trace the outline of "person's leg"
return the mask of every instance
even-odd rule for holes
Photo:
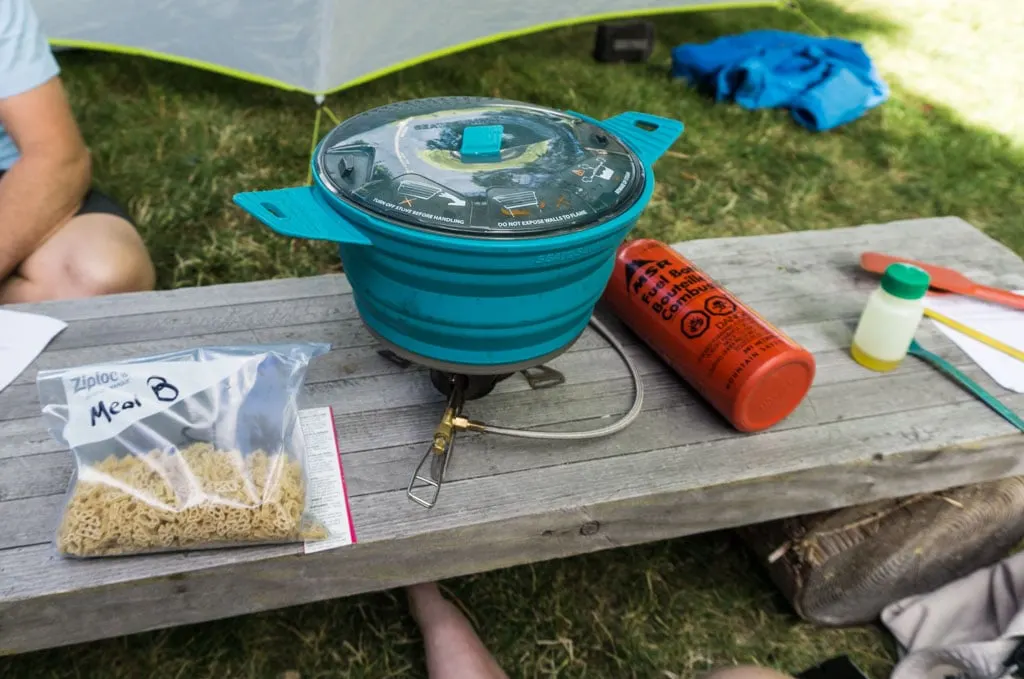
[[[430,679],[508,679],[506,675],[477,636],[469,622],[457,607],[445,599],[435,583],[424,583],[407,588],[411,614],[419,627],[424,639],[427,665]]]
[[[93,191],[87,197],[77,215],[57,230],[21,264],[15,274],[0,283],[0,304],[89,297],[108,294],[152,289],[155,283],[153,264],[142,240],[132,223],[119,207],[103,194]]]
[[[411,612],[423,635],[428,669],[430,679],[508,679],[506,675],[480,640],[465,617],[457,607],[445,599],[435,583],[425,583],[408,587],[407,591]],[[770,670],[752,666],[741,666],[713,671],[702,679],[793,679],[789,676]]]

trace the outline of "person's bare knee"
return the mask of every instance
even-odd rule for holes
[[[113,239],[91,251],[93,256],[72,258],[66,261],[67,285],[82,296],[95,296],[153,289],[155,282],[155,272],[150,259],[143,248],[117,239]]]
[[[155,283],[155,270],[144,244],[132,225],[118,216],[100,213],[91,213],[73,218],[22,265],[20,272],[25,278],[38,284],[53,298],[78,298],[153,289]]]

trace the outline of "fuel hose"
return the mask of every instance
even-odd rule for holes
[[[589,324],[605,339],[620,356],[631,374],[634,385],[634,400],[631,409],[613,424],[590,430],[561,432],[541,431],[502,427],[471,420],[461,416],[455,418],[453,424],[456,429],[480,432],[519,438],[549,440],[583,440],[599,438],[614,434],[628,427],[641,413],[644,393],[642,377],[636,365],[629,357],[625,349],[606,326],[595,317],[591,317]]]

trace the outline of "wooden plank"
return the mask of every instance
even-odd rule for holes
[[[639,435],[559,444],[469,434],[460,437],[459,454],[453,458],[448,479],[456,481],[564,465],[680,445],[734,438],[734,432],[690,391],[666,373],[658,373],[651,382],[643,414],[636,424]],[[791,417],[774,428],[779,431],[959,403],[974,404],[973,397],[951,381],[936,382],[929,366],[917,365],[918,370],[904,372],[887,380],[887,389],[879,394],[875,377],[819,385]],[[72,462],[66,452],[27,458],[35,465],[28,470],[0,463],[0,496],[9,500],[0,504],[0,549],[48,542],[61,509]],[[579,400],[553,390],[545,394],[550,404],[562,397],[565,408],[547,418],[536,416],[545,403],[522,404],[522,399],[507,400],[497,399],[480,416],[487,421],[498,417],[503,425],[560,430],[599,427],[608,410],[625,411],[633,389],[628,379],[601,390],[593,399]],[[352,497],[401,490],[429,442],[430,427],[423,427],[423,441],[353,452],[349,444],[347,421],[338,422],[349,492]],[[28,510],[42,517],[31,530],[23,526],[2,527]],[[981,383],[985,378],[982,370],[963,361],[963,372]],[[978,419],[996,421],[998,416],[976,403]],[[379,424],[392,421],[384,412]]]
[[[32,403],[35,399],[34,387],[19,393],[12,387],[6,395],[0,394],[0,398],[10,399],[14,405],[7,408],[0,408],[0,412],[6,412],[9,416],[32,417],[38,412],[38,407]],[[799,320],[809,312],[803,306],[797,309],[795,315],[791,315],[792,299],[780,300],[780,305],[774,302],[758,305],[758,308],[772,320],[780,320],[783,327],[788,329],[788,322]],[[861,300],[857,294],[848,295],[849,305],[840,303],[846,297],[831,298],[825,310],[840,310],[844,313],[855,311]],[[376,356],[375,350],[367,349],[361,356],[379,366],[386,366],[385,370],[392,370],[392,365]],[[317,372],[324,361],[328,367],[337,354],[333,352],[329,356],[322,359],[310,370],[310,382],[314,383],[318,381]],[[315,324],[315,328],[324,329],[332,328],[332,324]],[[11,449],[7,448],[0,452],[0,457],[11,454]],[[810,345],[811,350],[820,351],[823,347]],[[624,337],[628,343],[633,339],[630,334]],[[267,337],[263,341],[273,341],[277,338]],[[371,404],[371,408],[378,408],[380,404]],[[311,339],[331,339],[323,337],[312,337]],[[41,438],[36,431],[36,439]],[[600,338],[593,338],[600,343]],[[344,356],[346,364],[348,356]],[[5,440],[11,438],[5,435]],[[345,382],[346,387],[351,383]],[[355,374],[361,372],[356,369]]]
[[[730,287],[753,278],[770,277],[775,280],[784,281],[795,275],[817,274],[830,280],[848,284],[851,280],[871,281],[877,285],[878,276],[861,270],[858,261],[860,252],[871,250],[885,250],[884,244],[872,243],[858,247],[848,247],[844,244],[836,244],[820,252],[794,249],[754,254],[746,250],[728,259],[715,260],[689,251],[690,242],[675,246],[683,255]],[[913,246],[914,256],[927,262],[953,267],[976,279],[983,279],[989,284],[1010,287],[1024,282],[1022,274],[1004,268],[1017,258],[1001,247],[972,247],[963,254],[957,250],[963,244],[956,240],[929,240],[925,244]],[[904,254],[911,251],[907,246],[896,246],[891,254]]]
[[[679,244],[679,249],[703,266],[715,269],[715,275],[727,280],[736,276],[732,271],[747,272],[762,270],[767,262],[786,268],[789,257],[800,257],[804,265],[840,257],[869,248],[881,249],[911,243],[918,255],[942,263],[957,264],[982,278],[993,270],[991,257],[1014,258],[1012,251],[977,231],[957,217],[925,220],[910,220],[881,225],[786,234],[784,243],[772,235],[749,237],[741,253],[731,253],[720,245],[736,239],[706,239]],[[173,325],[177,314],[205,308],[244,307],[254,303],[269,304],[274,311],[282,306],[274,303],[318,299],[327,303],[340,297],[350,301],[350,288],[343,275],[331,275],[311,278],[278,280],[149,293],[134,293],[91,299],[86,305],[77,300],[11,306],[20,310],[49,314],[66,320],[95,321],[124,316],[154,316],[161,327]],[[971,250],[962,252],[950,247],[965,237],[973,238]],[[818,251],[829,253],[826,257],[815,258],[803,251]],[[279,315],[271,313],[270,326]],[[76,324],[90,329],[90,324]],[[250,327],[268,327],[258,324]]]
[[[676,244],[680,250],[690,256],[714,259],[742,261],[745,257],[756,263],[764,263],[783,253],[802,253],[801,260],[805,262],[825,258],[841,257],[845,251],[856,253],[867,250],[885,251],[890,248],[914,250],[920,253],[931,251],[936,243],[970,243],[970,250],[963,250],[962,255],[977,249],[984,249],[1001,258],[1017,258],[1012,250],[958,217],[944,217],[898,220],[890,222],[821,230],[804,230],[780,234],[766,234],[747,236],[697,239]],[[993,274],[991,267],[983,267],[979,273]],[[959,254],[947,251],[945,256]]]
[[[405,392],[411,383],[420,387],[415,393],[420,397],[433,399],[438,396],[430,383],[425,369],[417,366],[405,369],[378,355],[379,344],[369,344],[360,346],[335,348],[326,355],[318,358],[310,365],[305,382],[307,397],[312,398],[330,385],[347,390],[349,397],[344,411],[379,408],[393,392]],[[3,421],[34,417],[40,413],[36,384],[14,384],[0,393],[0,428]],[[559,360],[570,364],[601,361],[606,371],[614,369],[614,364],[609,365],[607,352],[612,351],[605,340],[593,332],[587,332],[574,346],[571,352]],[[623,332],[622,340],[627,346],[636,347],[639,341],[630,334]],[[605,351],[605,355],[589,359],[583,354],[595,350]],[[364,400],[372,396],[378,399],[370,403]],[[625,372],[624,366],[619,365],[619,373]],[[320,341],[316,336],[306,341]],[[368,332],[363,335],[371,342]],[[287,341],[277,338],[268,341]],[[412,398],[407,392],[403,397]]]
[[[305,323],[355,321],[357,316],[351,295],[332,295],[276,302],[247,304],[221,307],[206,305],[193,309],[161,313],[124,315],[115,324],[103,318],[82,320],[72,324],[53,340],[51,347],[55,350],[169,338],[276,327]]]
[[[293,327],[264,329],[256,332],[256,341],[265,342],[295,341],[305,332],[305,341],[331,341],[336,347],[330,354],[315,361],[310,370],[307,383],[316,384],[327,379],[324,375],[336,376],[343,375],[348,379],[355,379],[364,374],[368,376],[396,373],[394,366],[376,354],[378,346],[360,321],[354,320],[336,323],[316,323],[297,329]],[[822,305],[804,303],[809,290],[819,288],[812,277],[808,277],[796,294],[779,299],[769,298],[759,302],[757,292],[767,287],[761,280],[754,280],[738,287],[737,295],[754,298],[753,306],[766,317],[796,335],[799,330],[791,327],[812,318],[825,319],[839,318],[845,314],[852,323],[863,299],[862,294],[872,287],[866,284],[862,292],[855,289],[837,291]],[[34,370],[30,368],[19,382],[0,393],[0,420],[31,417],[39,413],[34,380]],[[163,339],[152,342],[133,342],[106,349],[91,348],[75,350],[88,353],[88,361],[106,357],[133,357],[157,351]],[[606,345],[603,339],[589,329],[569,353]],[[638,341],[630,332],[619,336],[628,346]],[[622,327],[603,313],[601,318],[612,327]],[[54,349],[45,354],[66,355],[73,352]],[[74,361],[67,359],[56,365],[76,365]],[[362,373],[363,365],[372,366],[372,370]],[[177,347],[186,339],[176,338]]]
[[[541,441],[524,441],[484,435],[469,436],[461,444],[461,453],[450,463],[450,481],[472,481],[516,472],[549,470],[579,463],[608,458],[634,456],[643,451],[697,444],[710,444],[735,439],[735,432],[701,402],[694,400],[687,402],[668,391],[665,403],[644,411],[637,421],[638,434],[583,442],[550,443]],[[971,396],[954,384],[937,384],[929,373],[905,375],[892,382],[892,390],[881,394],[866,381],[829,385],[810,398],[789,418],[771,430],[781,432],[804,428],[814,428],[840,422],[873,418],[949,405],[977,406]],[[354,494],[368,494],[378,488],[401,491],[408,479],[408,472],[396,479],[396,468],[412,469],[426,446],[400,446],[356,454],[346,458]],[[599,426],[604,418],[594,417],[544,429],[581,429]],[[974,418],[994,426],[1004,424],[997,415],[976,407]],[[446,497],[446,503],[459,507],[462,498]],[[981,371],[969,371],[975,376]]]
[[[79,300],[54,301],[35,304],[11,305],[11,309],[45,314],[68,321],[113,318],[125,315],[150,314],[185,311],[213,304],[219,306],[300,299],[315,296],[351,293],[351,288],[344,274],[304,278],[271,280],[249,283],[237,283],[145,293],[128,293],[91,299],[88,304],[81,304]],[[836,237],[852,244],[873,244],[877,246],[905,241],[909,232],[941,238],[960,238],[971,227],[957,218],[944,218],[936,220],[910,220],[881,225],[859,227],[847,234],[848,229],[835,229]],[[718,246],[719,238],[686,243],[684,251],[694,256],[701,255],[707,262],[726,256]],[[808,232],[811,237],[795,237],[800,234],[787,234],[789,248],[828,250],[832,239],[817,237],[823,232]],[[756,246],[763,242],[774,244],[770,236],[755,236],[749,245]]]
[[[393,491],[365,492],[357,475],[351,479],[354,511],[361,540],[388,539],[398,533],[426,530],[433,521],[474,521],[488,514],[517,513],[540,502],[545,491],[553,493],[547,503],[588,504],[591,493],[622,492],[628,488],[638,493],[652,484],[688,483],[697,488],[759,475],[775,475],[822,464],[844,464],[916,449],[929,443],[941,446],[1013,434],[1014,428],[959,391],[948,392],[941,381],[928,383],[929,389],[892,390],[924,399],[922,392],[940,394],[935,401],[944,405],[886,413],[886,402],[876,405],[877,391],[843,397],[845,405],[832,406],[844,419],[814,426],[816,405],[808,403],[809,422],[794,418],[794,422],[755,436],[738,436],[707,415],[705,408],[695,404],[681,407],[698,411],[689,413],[671,408],[642,414],[629,437],[615,437],[587,443],[563,443],[554,448],[535,441],[484,437],[475,456],[459,456],[452,474],[466,474],[456,468],[468,464],[498,465],[503,458],[540,457],[516,471],[489,469],[487,475],[453,480],[445,487],[445,502],[424,513],[405,500],[401,485]],[[365,515],[357,511],[361,498],[390,496],[394,508],[382,516],[380,507]],[[392,460],[392,472],[383,476],[406,480],[419,451],[410,451],[405,457]],[[8,592],[0,584],[0,600],[29,585],[28,575],[6,570],[14,576]],[[1024,395],[1016,394],[1002,399],[1011,408],[1024,407]],[[110,566],[98,563],[87,571],[85,578],[98,577]],[[117,560],[123,576],[131,578],[130,559]],[[58,562],[47,569],[60,579],[66,563]],[[680,466],[674,469],[664,456],[677,455]],[[714,464],[708,464],[700,456],[713,449]],[[144,568],[157,560],[140,559],[136,568]],[[218,555],[201,555],[192,562],[196,564]],[[0,552],[0,568],[6,568],[6,552]],[[551,485],[547,479],[558,477],[562,485]],[[601,464],[614,468],[613,473],[601,471]],[[587,479],[585,489],[572,480]]]
[[[45,496],[5,501],[0,515],[0,550],[49,542],[55,536],[62,505],[60,500],[62,496]]]
[[[819,375],[807,400],[789,421],[805,421],[804,412],[812,408],[820,424],[857,413],[860,399],[879,408],[878,413],[888,412],[942,402],[954,396],[967,400],[971,396],[950,381],[936,382],[934,369],[922,362],[911,361],[894,376],[872,375],[853,362],[845,351],[832,351],[817,355]],[[555,389],[531,392],[523,379],[469,406],[472,418],[505,426],[538,428],[569,424],[579,429],[579,422],[626,411],[632,401],[633,385],[629,377],[595,370],[577,370],[590,378]],[[358,418],[336,410],[336,426],[344,453],[349,455],[364,451],[374,452],[374,459],[386,459],[385,448],[411,448],[413,454],[428,443],[439,418],[441,398],[438,394],[431,402],[420,402],[361,413]],[[63,451],[0,460],[0,523],[6,517],[3,501],[64,492],[72,468],[71,455]],[[707,421],[710,410],[676,375],[663,369],[662,365],[641,347],[632,347],[629,352],[637,363],[645,383],[645,412],[678,405],[701,406],[692,416]],[[1006,393],[957,349],[947,344],[940,353],[995,394]],[[597,350],[575,355],[587,358],[589,365],[612,364],[610,357],[596,358],[602,352]],[[667,433],[672,436],[677,428],[687,429],[690,435],[701,427],[682,422]],[[879,379],[887,379],[888,388],[876,399]],[[646,438],[629,441],[641,449],[650,444]],[[919,390],[928,392],[906,402],[906,394]],[[351,480],[350,492],[359,492],[359,483]],[[586,444],[589,449],[601,443],[597,441]],[[477,439],[471,433],[462,438]],[[495,439],[503,444],[509,439]]]
[[[10,520],[20,516],[7,506],[7,501],[60,493],[67,485],[72,466],[71,453],[61,452],[27,457],[10,458],[0,461],[0,502],[0,518]]]
[[[377,355],[375,346],[341,351],[334,351],[314,363],[308,376],[307,384],[315,384],[329,376],[336,380],[339,374],[356,373],[366,377],[352,377],[344,382],[349,386],[346,397],[348,403],[357,403],[361,395],[358,391],[359,380],[394,374],[401,375],[402,384],[417,384],[424,394],[429,396],[428,404],[432,407],[440,397],[426,387],[429,379],[424,369],[413,367],[404,369]],[[39,408],[37,403],[27,403],[28,399],[36,399],[34,386],[22,388],[16,397],[6,397],[7,414],[13,416],[7,420],[0,416],[0,459],[57,451],[64,449],[44,431],[42,419],[37,416]],[[603,339],[589,332],[577,344],[573,351],[594,351],[600,346],[605,351],[610,351]],[[637,339],[624,333],[622,342],[633,350],[637,347]],[[527,383],[521,382],[520,389],[528,389]],[[310,405],[309,400],[304,398],[303,405]],[[372,384],[366,391],[372,391]],[[12,387],[12,394],[17,391]]]
[[[345,295],[351,293],[351,287],[346,277],[340,273],[312,277],[277,279],[244,283],[234,283],[138,293],[125,293],[90,299],[85,305],[79,300],[61,300],[30,304],[10,305],[9,309],[44,314],[67,321],[79,321],[93,319],[110,319],[128,315],[151,314],[163,314],[210,306],[229,306],[259,302],[285,301],[320,296]]]
[[[952,265],[986,283],[1024,287],[1024,264],[1010,251],[958,219],[918,220],[855,229],[685,243],[679,248],[730,289],[815,352],[820,372],[810,396],[792,417],[767,433],[738,436],[629,335],[630,351],[641,363],[649,396],[642,417],[623,435],[593,442],[549,444],[490,436],[466,436],[456,455],[440,505],[427,512],[405,499],[404,486],[439,413],[440,400],[421,370],[401,371],[375,357],[373,342],[361,339],[350,296],[321,293],[313,278],[306,296],[287,297],[271,283],[243,304],[212,311],[196,297],[194,314],[181,294],[122,313],[105,330],[96,316],[72,324],[83,329],[49,351],[83,356],[109,340],[140,350],[146,344],[250,332],[257,338],[310,339],[323,332],[343,344],[311,370],[305,403],[335,406],[360,546],[299,558],[295,546],[170,555],[84,563],[57,559],[49,543],[71,459],[40,434],[37,404],[15,420],[2,414],[35,398],[31,378],[10,389],[25,389],[8,402],[0,398],[0,480],[0,557],[0,648],[23,650],[247,612],[434,578],[716,528],[1021,473],[1022,435],[935,371],[912,360],[896,374],[874,375],[853,364],[845,349],[865,295],[878,281],[856,269],[857,254],[866,249],[883,250]],[[553,365],[566,371],[570,383],[552,391],[531,393],[521,378],[502,382],[492,395],[472,404],[471,416],[503,424],[585,429],[628,407],[631,385],[616,355],[591,333]],[[959,363],[1015,409],[1024,405],[1022,395],[1006,395],[926,322],[923,336],[928,345]],[[33,515],[13,528],[5,517]],[[218,289],[206,290],[219,303]]]
[[[877,376],[867,375],[842,352],[827,352],[818,362],[825,372],[804,404],[778,429],[805,426],[908,409],[970,400],[971,396],[949,381],[936,384],[931,367],[913,361],[886,383],[892,387],[877,397]],[[419,405],[385,410],[357,420],[337,414],[337,427],[345,458],[350,493],[356,495],[400,488],[408,480],[395,473],[392,463],[406,464],[410,470],[428,443],[440,409]],[[634,389],[628,377],[605,380],[597,390],[589,383],[536,393],[526,399],[517,391],[494,395],[479,402],[473,417],[515,427],[570,429],[590,428],[609,413],[626,411]],[[680,444],[734,435],[678,377],[651,364],[645,366],[645,412],[672,409],[655,420],[641,420],[645,436],[628,439],[629,448],[642,450],[673,441]],[[452,478],[468,478],[534,466],[573,462],[622,452],[625,441],[622,437],[555,448],[546,444],[467,434],[460,437],[460,454],[452,464]],[[1,525],[13,522],[25,506],[15,501],[51,495],[51,499],[33,506],[34,510],[47,513],[55,522],[60,503],[54,496],[63,495],[74,464],[68,452],[58,452],[0,461],[0,549],[49,539],[20,529],[11,532],[26,541],[14,542]],[[989,379],[965,357],[953,359],[966,373],[983,384]],[[408,432],[409,441],[387,435],[392,431]],[[1001,393],[997,385],[987,384],[994,393]],[[918,394],[909,402],[905,394]],[[995,416],[982,411],[979,417]]]
[[[730,289],[768,319],[788,331],[791,326],[814,320],[824,321],[843,318],[854,322],[866,294],[877,285],[877,278],[866,275],[851,279],[822,264],[809,266],[795,274],[780,275],[770,267],[756,267],[763,275],[728,283]],[[282,327],[266,327],[254,331],[253,342],[324,341],[331,342],[336,350],[365,347],[365,351],[355,353],[359,361],[369,361],[376,366],[386,363],[376,355],[376,343],[360,320],[348,320],[340,322],[316,322],[297,328],[289,324]],[[58,346],[46,353],[64,357],[65,362],[56,365],[74,365],[103,358],[131,357],[168,349],[160,349],[164,342],[173,341],[178,347],[189,338],[158,338],[148,342],[134,341],[105,349],[89,348],[79,349],[77,356],[70,350],[60,351]],[[28,417],[37,413],[35,387],[26,382],[35,371],[31,367],[16,384],[0,393],[0,420]],[[352,366],[349,353],[341,356],[334,351],[317,361],[311,367],[308,383],[314,384],[326,379],[319,376],[321,372],[355,378],[361,374],[358,366]],[[244,319],[258,317],[264,322],[283,317],[250,309],[246,314],[234,314]],[[204,323],[212,319],[219,323],[232,323],[223,313],[205,309]],[[583,341],[571,350],[580,350],[604,341],[588,332]],[[145,325],[149,317],[131,318],[121,320],[132,328]],[[194,345],[217,343],[216,335],[206,335]],[[636,341],[628,332],[622,339],[629,343]],[[159,328],[150,328],[151,333],[159,332]],[[255,310],[264,306],[253,304]],[[108,328],[104,333],[116,332]]]
[[[434,399],[410,408],[388,408],[373,418],[366,419],[347,414],[337,414],[338,426],[344,429],[349,445],[355,450],[423,441],[424,432],[432,431],[436,424],[438,400]],[[818,354],[819,374],[818,381],[829,379],[829,375],[844,379],[849,374],[863,375],[863,369],[851,364],[846,352],[829,352],[826,348],[850,333],[848,326],[840,322],[791,327],[792,337]],[[65,450],[44,430],[40,418],[34,417],[0,422],[0,459],[41,454]],[[561,392],[532,392],[523,380],[518,377],[499,384],[491,396],[473,404],[472,408],[493,408],[499,402],[501,408],[526,406],[535,417],[540,411],[546,416],[557,406],[563,407],[577,398],[575,390],[563,397]],[[954,362],[963,360],[963,354],[951,343],[935,344],[936,352]],[[580,376],[575,376],[564,388],[576,390],[584,384],[584,394],[591,389],[599,392],[607,388],[603,383],[593,386]],[[423,382],[428,378],[421,371],[409,375],[409,381]],[[616,378],[630,390],[631,383],[624,371]],[[544,399],[546,393],[557,394],[558,401],[551,403]],[[911,362],[903,370],[918,369]],[[525,401],[520,398],[525,391],[531,394]],[[650,357],[650,353],[643,349],[639,355]],[[377,420],[377,416],[384,418],[385,426]],[[658,363],[659,372],[664,372],[664,366]],[[308,400],[303,399],[303,406],[311,405]],[[345,396],[351,400],[351,392]]]
[[[33,365],[12,382],[13,386],[31,385],[34,390],[37,370],[59,369],[96,363],[123,360],[200,347],[225,346],[244,344],[269,344],[299,342],[325,342],[332,345],[332,351],[326,356],[318,358],[312,365],[307,381],[313,382],[355,375],[374,375],[403,371],[393,363],[382,359],[377,352],[380,346],[361,321],[350,321],[309,323],[251,330],[166,338],[66,349],[53,349],[42,354]],[[606,343],[589,331],[573,350],[589,348]],[[5,412],[0,401],[0,420],[4,419]],[[24,396],[19,396],[11,401],[24,401]]]
[[[878,419],[885,426],[865,434],[861,418],[852,418],[822,426],[775,430],[752,437],[732,437],[689,445],[674,445],[635,455],[613,457],[489,476],[482,479],[453,480],[446,493],[465,491],[456,502],[447,502],[426,513],[408,504],[401,489],[390,492],[365,494],[353,498],[353,513],[357,514],[361,541],[366,542],[446,526],[453,523],[463,524],[505,513],[531,512],[545,503],[557,508],[569,492],[570,506],[588,504],[594,497],[640,496],[647,488],[701,487],[758,477],[768,467],[781,473],[817,466],[819,457],[835,464],[877,462],[894,453],[926,450],[938,440],[943,447],[958,443],[982,450],[986,440],[1002,438],[1001,445],[1020,446],[1024,437],[1008,435],[1014,431],[1009,424],[979,419],[974,403],[968,402],[885,415]],[[77,562],[60,562],[45,573],[23,574],[40,586],[42,580],[55,587],[65,575],[81,580],[67,585],[86,586],[95,575],[101,578],[94,584],[112,584],[129,574],[123,571],[133,561],[141,569],[158,564],[185,566],[179,554],[139,559],[122,559],[97,562],[85,573]],[[260,550],[241,550],[237,553],[211,552],[191,556],[186,560],[200,567],[255,556]],[[26,580],[8,568],[7,557],[16,551],[0,552],[0,563],[18,584],[0,588],[0,599],[24,588]],[[1024,394],[1006,400],[1010,407],[1024,406]],[[589,483],[582,488],[572,480],[585,477]],[[490,492],[496,501],[513,495],[513,502],[491,502]],[[385,505],[375,506],[373,498],[387,498]],[[713,453],[716,464],[708,465],[705,459]],[[936,422],[933,426],[922,428],[920,421]]]
[[[605,374],[600,368],[588,370],[585,365],[578,371],[601,385],[586,379],[555,390],[534,392],[523,398],[529,389],[523,380],[506,382],[491,396],[470,406],[473,417],[507,426],[545,426],[569,423],[579,428],[580,421],[626,410],[632,398],[632,381],[614,369]],[[400,407],[391,407],[356,418],[336,411],[338,433],[346,454],[386,448],[399,449],[404,456],[417,455],[426,444],[440,414],[440,397],[433,394],[433,400]],[[855,409],[861,397],[865,403],[886,404],[880,412],[900,407],[892,402],[894,392],[885,392],[885,398],[872,398],[879,377],[863,371],[842,351],[818,352],[818,378],[809,398],[790,422],[801,421],[803,410],[813,408],[821,423],[857,412],[846,405],[852,398]],[[3,501],[62,493],[71,474],[72,460],[67,452],[60,450],[51,453],[0,459],[0,524],[11,516]],[[645,410],[654,410],[670,406],[698,404],[702,406],[691,416],[701,421],[709,419],[707,409],[676,376],[668,372],[640,346],[629,350],[644,376],[646,392]],[[926,391],[925,405],[929,398],[946,398],[949,393],[966,399],[967,395],[946,380],[939,389],[927,389],[935,381],[932,367],[913,361],[903,367],[893,385],[908,379],[908,392]],[[997,394],[1002,391],[949,342],[938,351]],[[350,492],[360,492],[358,466],[350,482]],[[848,382],[857,382],[846,395],[841,388],[827,389]],[[595,350],[575,355],[587,357],[590,364],[601,351]],[[682,425],[690,434],[702,430],[699,423]],[[614,355],[599,360],[600,364],[614,366]],[[0,530],[0,548],[12,546]],[[378,463],[394,454],[374,454]],[[588,449],[597,451],[601,442],[591,442]],[[465,443],[459,450],[474,450]],[[392,479],[392,483],[404,483],[404,479]],[[345,465],[353,466],[349,456]]]
[[[178,348],[192,341],[194,345],[244,341],[239,337],[247,331],[226,331],[195,336],[177,335],[183,326],[224,328],[233,326],[233,321],[217,309],[205,308],[191,316],[187,324],[180,317],[155,318],[149,313],[135,314],[141,317],[130,321],[120,335],[131,335],[130,343],[111,346],[108,323],[76,324],[58,340],[39,362],[19,378],[18,383],[30,383],[37,368],[80,364],[122,356],[135,356]],[[772,314],[764,309],[762,303],[781,297],[790,289],[793,297],[803,297],[809,288],[806,281],[814,281],[813,289],[820,294],[850,290],[850,275],[854,276],[854,290],[864,293],[877,283],[877,278],[852,270],[848,261],[845,271],[839,271],[832,261],[824,257],[800,262],[800,250],[787,249],[779,253],[770,251],[755,256],[762,258],[759,264],[748,255],[724,260],[709,271],[771,319]],[[349,323],[319,322],[296,325],[296,319],[275,303],[265,307],[254,304],[247,312],[272,326],[266,329],[254,328],[257,341],[265,342],[301,339],[332,342],[342,347],[373,344],[373,339],[359,321]],[[990,240],[965,254],[959,254],[940,238],[929,238],[925,245],[934,252],[920,254],[940,263],[959,264],[961,268],[975,261],[991,270],[994,256],[1013,257],[1002,246]],[[343,319],[356,319],[355,312],[349,297],[335,309]],[[709,249],[704,240],[682,245],[684,250],[694,249],[698,255]],[[144,326],[153,338],[150,343],[139,341],[140,333],[127,330]],[[779,289],[771,289],[765,294],[765,286],[760,279],[765,277],[774,278]],[[298,314],[316,314],[317,304],[293,311]],[[334,300],[327,295],[318,301],[330,308]],[[778,276],[778,270],[795,272],[798,276]],[[80,353],[60,348],[83,346]],[[882,235],[891,235],[895,230],[887,227]],[[831,236],[841,230],[815,234]],[[766,257],[775,267],[764,267]],[[815,241],[830,244],[831,240],[823,238]],[[784,325],[786,319],[772,319]]]
[[[405,426],[400,413],[397,417],[390,407],[381,413],[394,430],[418,432],[417,440],[403,443],[409,445],[422,444],[429,434],[437,416],[433,405],[440,400],[423,376],[417,383],[418,389],[410,390],[404,374],[394,365],[377,357],[375,351],[363,348],[355,353],[385,369],[385,374],[402,375],[402,382],[383,388],[377,379],[363,384],[366,393],[354,380],[346,380],[314,396],[314,402],[328,404],[347,397],[350,402],[373,409],[394,406],[396,393],[409,397],[405,408],[412,410],[419,426],[411,428]],[[32,465],[0,464],[0,478],[7,479],[6,483],[0,482],[0,499],[20,499],[61,491],[70,473],[70,458],[61,452],[52,459],[34,460]],[[561,366],[569,372],[587,375],[597,381],[624,371],[615,365],[616,357],[609,348],[601,354],[591,354],[585,357],[578,354],[563,357]],[[495,396],[483,403],[500,405],[499,414],[504,414],[509,405],[497,400],[502,393],[517,393],[528,389],[523,382],[507,382],[500,386]],[[380,439],[372,430],[385,428],[376,417],[367,422],[358,423],[364,438],[379,443]],[[633,350],[634,359],[641,361],[643,373],[649,375],[660,368],[659,363],[653,363],[643,350]],[[829,308],[846,310],[844,300],[854,307],[860,301],[857,295],[843,294]],[[850,379],[860,379],[864,372],[842,355],[840,364],[850,369]],[[329,371],[321,365],[310,372],[310,381],[316,384],[321,373],[338,374],[333,366]],[[793,302],[787,299],[781,309],[770,308],[769,315],[784,315]],[[559,397],[573,401],[578,395],[568,391],[559,393]],[[809,341],[809,348],[820,353],[825,345]],[[339,430],[346,434],[352,422],[339,421]],[[335,405],[341,421],[348,410]],[[819,369],[833,370],[832,377],[836,376],[833,366],[821,365]],[[590,334],[592,343],[603,343],[602,339]],[[956,357],[963,360],[963,355],[953,348]],[[544,407],[543,401],[536,401],[535,407]],[[579,365],[574,366],[570,363],[580,357]],[[372,396],[380,396],[380,402],[375,402]],[[532,416],[528,412],[522,419],[527,420]],[[341,372],[363,372],[358,369]],[[812,392],[811,404],[816,401]],[[630,335],[623,337],[629,343]],[[935,332],[931,335],[942,340]],[[585,379],[581,384],[590,385]],[[338,357],[333,351],[331,356]]]
[[[16,385],[35,385],[36,373],[41,370],[60,369],[116,360],[121,360],[174,351],[192,349],[198,346],[243,344],[258,341],[253,331],[244,330],[224,333],[194,335],[185,337],[165,338],[148,341],[136,341],[120,344],[110,344],[68,349],[50,349],[39,356],[30,367],[21,373],[11,384]]]
[[[923,442],[916,448],[908,445],[904,452],[852,468],[845,464],[822,466],[741,483],[727,482],[708,487],[649,493],[629,500],[615,501],[612,496],[586,505],[568,504],[554,510],[524,504],[525,514],[500,520],[475,521],[469,526],[441,524],[433,531],[386,540],[366,541],[352,547],[301,557],[290,553],[288,548],[274,548],[269,560],[254,560],[244,551],[226,568],[203,568],[211,562],[224,561],[225,553],[211,555],[191,565],[183,555],[154,558],[148,577],[139,577],[130,588],[79,589],[70,583],[40,601],[26,598],[0,602],[0,654],[21,652],[289,606],[616,547],[744,525],[755,514],[766,520],[836,508],[854,502],[860,503],[1024,473],[1024,437],[1012,436],[963,449],[948,445],[936,451]],[[2,565],[14,574],[47,559],[47,547],[32,547],[6,554]],[[366,501],[389,508],[403,499],[372,495]],[[670,451],[667,469],[674,472],[696,459],[679,459]],[[731,459],[743,458],[743,439],[733,439]],[[868,456],[880,441],[860,441],[861,453]],[[359,506],[359,515],[376,515],[372,508]],[[167,568],[169,561],[185,567],[182,572]],[[698,452],[718,455],[719,449]],[[894,430],[896,436],[906,436],[906,431]]]

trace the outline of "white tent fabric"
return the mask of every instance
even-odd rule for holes
[[[580,22],[673,11],[780,5],[780,0],[32,0],[46,35],[55,45],[113,50],[170,59],[289,89],[325,94],[458,49],[537,30]]]

